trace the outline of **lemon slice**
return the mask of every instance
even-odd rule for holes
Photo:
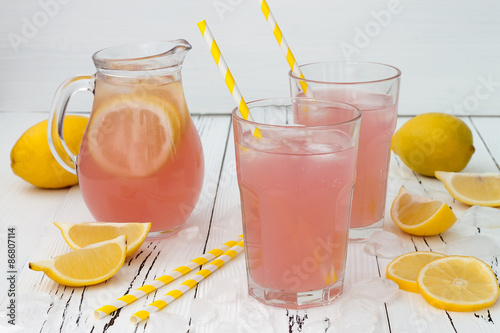
[[[95,161],[105,170],[113,174],[124,177],[144,177],[150,175],[164,165],[170,155],[174,153],[180,139],[181,125],[180,116],[173,105],[156,97],[151,97],[139,99],[125,96],[119,96],[97,107],[93,112],[88,129],[87,137],[89,149]]]
[[[418,251],[404,254],[394,259],[386,268],[386,277],[391,280],[397,283],[402,290],[418,293],[419,291],[418,285],[416,280],[419,272],[425,265],[434,260],[445,257],[445,255],[438,253],[427,251]]]
[[[76,250],[89,245],[100,242],[116,238],[121,235],[126,235],[127,239],[127,247],[126,256],[128,257],[137,251],[143,243],[146,238],[151,227],[151,223],[115,223],[93,222],[75,224],[59,222],[53,222],[60,230],[66,242],[71,248]]]
[[[126,248],[126,236],[122,235],[114,239],[94,244],[56,257],[51,259],[29,263],[29,268],[36,271],[42,271],[51,279],[59,284],[74,287],[87,286],[97,284],[106,280],[113,276],[122,266],[125,260]]]
[[[474,257],[456,256],[449,256],[443,258],[437,259],[431,262],[422,268],[418,275],[417,281],[420,292],[426,301],[433,306],[440,309],[450,311],[476,311],[493,305],[499,296],[499,285],[494,273],[489,265]]]
[[[472,173],[460,173],[436,171],[435,176],[443,182],[448,192],[457,200],[469,205],[477,205],[493,207],[500,206],[500,173],[486,173],[482,174]]]
[[[409,192],[402,186],[398,195],[393,202],[391,208],[391,216],[395,224],[404,231],[410,234],[420,236],[428,236],[437,235],[444,232],[453,226],[457,219],[455,215],[449,206],[442,202],[433,200],[415,195]]]

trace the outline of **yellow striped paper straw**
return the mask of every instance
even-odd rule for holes
[[[244,247],[244,241],[242,240],[237,244],[209,264],[204,266],[204,268],[195,274],[192,278],[187,280],[180,284],[178,288],[170,291],[149,305],[144,309],[133,314],[130,319],[132,323],[136,324],[149,318],[150,314],[159,311],[180,297],[189,290],[196,286],[200,282],[226,263],[243,251]]]
[[[242,95],[236,84],[236,83],[226,63],[214,38],[205,20],[202,20],[197,24],[204,39],[209,48],[215,62],[220,71],[229,90],[244,120],[248,119],[252,121],[252,120],[247,104],[246,104]],[[261,131],[257,128],[255,128],[254,133],[254,137],[262,137]]]
[[[264,0],[257,0],[261,5],[261,9],[282,51],[285,56],[288,63],[294,75],[299,77],[305,79],[286,41],[266,1]],[[308,88],[307,84],[304,81],[300,81],[301,88],[306,96],[312,98],[313,96],[312,92]]]
[[[226,242],[218,248],[213,249],[201,256],[192,260],[184,266],[180,266],[167,274],[155,279],[151,284],[145,285],[119,298],[107,305],[105,305],[94,311],[94,316],[98,319],[104,318],[111,313],[141,298],[180,277],[190,272],[194,269],[220,256],[239,242],[242,241],[243,235],[240,235],[237,239]]]

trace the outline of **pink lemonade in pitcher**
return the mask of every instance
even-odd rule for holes
[[[241,200],[245,234],[245,242],[250,284],[255,283],[264,288],[289,292],[305,292],[337,285],[341,289],[347,245],[348,225],[352,189],[353,189],[357,147],[352,143],[352,139],[342,132],[332,133],[337,137],[328,144],[315,142],[315,135],[333,135],[329,133],[317,133],[300,136],[283,136],[277,133],[263,131],[263,138],[256,140],[251,134],[237,139],[241,144],[236,150],[238,165],[237,169]],[[273,135],[281,136],[278,140],[274,140]]]
[[[357,228],[369,226],[383,219],[387,186],[387,179],[390,154],[390,142],[396,126],[397,116],[397,107],[390,96],[376,93],[357,88],[324,88],[314,87],[314,98],[345,102],[354,105],[362,111],[361,128],[359,140],[356,180],[354,189],[350,224],[351,228]],[[300,123],[308,124],[315,121],[305,116]],[[333,111],[331,114],[322,114],[319,116],[335,119],[335,115]]]
[[[155,77],[154,79],[128,78],[98,76],[96,80],[95,98],[89,124],[83,139],[77,166],[80,188],[86,204],[92,214],[98,221],[137,222],[152,222],[151,233],[169,231],[184,223],[191,213],[198,199],[202,185],[204,169],[204,162],[201,143],[185,102],[181,81],[173,81],[171,77]]]

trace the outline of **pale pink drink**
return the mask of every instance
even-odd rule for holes
[[[184,101],[182,86],[177,82],[161,82],[157,80],[152,84],[144,83],[140,85],[136,82],[128,87],[122,82],[114,85],[112,80],[97,77],[97,88],[90,125],[84,136],[77,165],[81,192],[87,206],[97,221],[138,222],[152,221],[151,232],[165,232],[174,229],[185,222],[196,204],[202,186],[204,165],[201,143]],[[143,119],[121,115],[137,107],[151,108],[156,113],[144,114]],[[133,134],[136,121],[142,121],[144,133],[134,138]],[[164,128],[157,125],[163,121],[167,126],[168,138],[163,138]],[[117,103],[115,114],[110,113],[113,103]],[[134,92],[140,89],[141,98],[134,97]],[[157,148],[148,153],[146,146]],[[99,119],[101,112],[105,113],[103,120]]]
[[[359,111],[348,105],[317,100],[303,99],[293,99],[295,110],[290,105],[290,99],[273,99],[249,103],[250,112],[254,118],[254,123],[244,121],[237,112],[233,112],[237,169],[242,211],[245,241],[249,289],[250,294],[266,304],[291,308],[301,308],[321,305],[330,302],[341,293],[342,287],[348,235],[350,209],[356,164]],[[303,112],[314,114],[326,110],[337,111],[337,120],[311,126],[296,125],[296,114]],[[252,126],[257,126],[262,133],[262,138],[255,138]]]
[[[382,228],[386,201],[387,180],[390,155],[390,143],[396,124],[400,75],[400,71],[393,67],[374,63],[325,62],[306,65],[300,67],[307,80],[302,80],[290,73],[291,87],[293,95],[303,96],[299,82],[305,82],[315,98],[320,98],[343,102],[355,105],[362,111],[361,131],[359,141],[357,172],[352,205],[350,239],[364,239],[370,236],[373,231]],[[317,122],[318,120],[305,116],[300,119],[305,124]],[[329,115],[321,115],[328,119]]]
[[[110,48],[95,53],[93,57],[97,70],[96,75],[76,77],[65,82],[56,94],[55,103],[51,112],[51,124],[60,124],[69,98],[74,91],[89,90],[95,94],[92,111],[82,142],[78,156],[69,155],[71,163],[54,148],[61,143],[54,129],[49,128],[48,134],[53,154],[68,171],[75,173],[75,165],[83,198],[89,210],[96,220],[107,222],[152,222],[149,238],[166,236],[174,231],[187,220],[196,205],[202,186],[204,170],[204,161],[201,143],[185,101],[181,78],[181,67],[186,53],[191,47],[185,40],[167,42],[156,42]]]

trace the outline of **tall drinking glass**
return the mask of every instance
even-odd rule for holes
[[[361,113],[356,107],[342,103],[305,98],[284,98],[255,101],[248,104],[253,121],[243,120],[237,108],[232,111],[238,181],[242,210],[249,294],[265,304],[289,308],[303,308],[322,305],[334,300],[342,291],[352,194],[355,177],[357,151]],[[304,114],[315,116],[324,120],[312,125],[302,124],[300,120]],[[255,135],[255,128],[259,129],[263,136]]]
[[[399,69],[385,64],[362,62],[319,62],[299,66],[306,80],[298,77],[291,72],[289,74],[292,96],[303,96],[301,85],[306,84],[310,93],[315,97],[353,104],[362,111],[363,117],[361,124],[357,170],[352,206],[350,236],[350,240],[363,240],[370,236],[374,231],[379,230],[383,227],[384,213],[386,201],[387,180],[390,155],[390,142],[396,126],[400,79],[401,73]],[[315,123],[320,120],[315,117],[307,116],[301,121],[305,124]]]

